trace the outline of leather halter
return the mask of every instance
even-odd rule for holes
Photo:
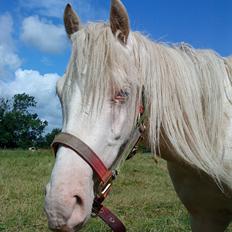
[[[62,132],[55,137],[51,145],[51,146],[55,155],[60,145],[61,146],[67,147],[72,150],[89,164],[93,170],[97,178],[98,182],[98,186],[94,200],[93,205],[92,212],[92,216],[98,216],[115,232],[125,232],[126,229],[123,223],[108,209],[102,205],[102,203],[108,195],[111,189],[113,179],[115,179],[119,172],[119,168],[125,160],[132,157],[136,152],[136,146],[142,137],[142,133],[143,133],[146,127],[143,125],[144,117],[143,113],[144,111],[143,105],[140,110],[140,117],[137,123],[136,127],[132,133],[131,136],[123,148],[118,155],[116,159],[110,169],[107,168],[96,153],[86,144],[78,138],[71,134]]]

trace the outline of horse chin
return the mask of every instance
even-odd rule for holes
[[[79,225],[75,225],[71,223],[67,222],[68,223],[60,226],[54,226],[54,224],[50,222],[48,223],[50,231],[51,230],[57,232],[76,232],[81,230],[87,222],[89,220],[90,216],[86,217],[84,221],[80,223],[77,224]]]
[[[91,216],[91,214],[87,216],[82,222],[77,224],[76,226],[74,221],[74,224],[70,222],[70,219],[68,222],[68,226],[70,223],[70,231],[67,232],[74,232],[79,231],[83,228],[90,218]]]
[[[78,231],[82,229],[89,219],[88,217],[84,222],[73,227],[73,230],[74,232]]]

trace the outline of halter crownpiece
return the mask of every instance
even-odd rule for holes
[[[140,110],[139,118],[136,126],[127,142],[120,151],[116,159],[112,165],[110,169],[107,168],[96,153],[86,144],[78,138],[71,134],[62,132],[55,137],[51,145],[52,150],[56,155],[59,145],[64,146],[72,150],[89,164],[94,172],[97,178],[98,184],[96,192],[92,209],[92,216],[98,216],[115,232],[125,232],[126,229],[123,223],[108,209],[102,205],[103,202],[108,195],[111,189],[113,181],[119,173],[119,169],[127,159],[132,157],[136,152],[136,146],[142,137],[143,132],[145,131],[144,120],[144,107],[141,105]]]

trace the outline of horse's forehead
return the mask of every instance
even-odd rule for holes
[[[88,25],[83,26],[80,30],[74,33],[71,37],[72,42],[75,41],[83,41],[88,42],[91,37],[95,37],[96,39],[103,34],[108,26],[109,28],[109,25],[105,23],[88,23]]]

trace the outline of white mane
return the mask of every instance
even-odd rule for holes
[[[231,174],[223,165],[225,128],[223,107],[225,94],[224,80],[232,78],[232,62],[224,59],[211,50],[196,50],[185,44],[173,46],[152,42],[139,33],[131,32],[129,38],[127,48],[120,44],[113,35],[110,28],[107,24],[99,23],[97,24],[90,24],[72,36],[73,46],[73,51],[68,71],[70,77],[66,81],[65,85],[70,87],[64,96],[69,97],[72,86],[78,82],[83,88],[86,101],[90,98],[94,101],[94,93],[98,90],[102,92],[102,99],[106,94],[107,87],[117,88],[135,86],[141,92],[144,85],[148,114],[150,143],[154,151],[159,142],[161,130],[170,142],[178,157],[190,164],[204,171],[214,178],[217,183],[223,182],[232,187]],[[128,50],[133,55],[128,55]]]

